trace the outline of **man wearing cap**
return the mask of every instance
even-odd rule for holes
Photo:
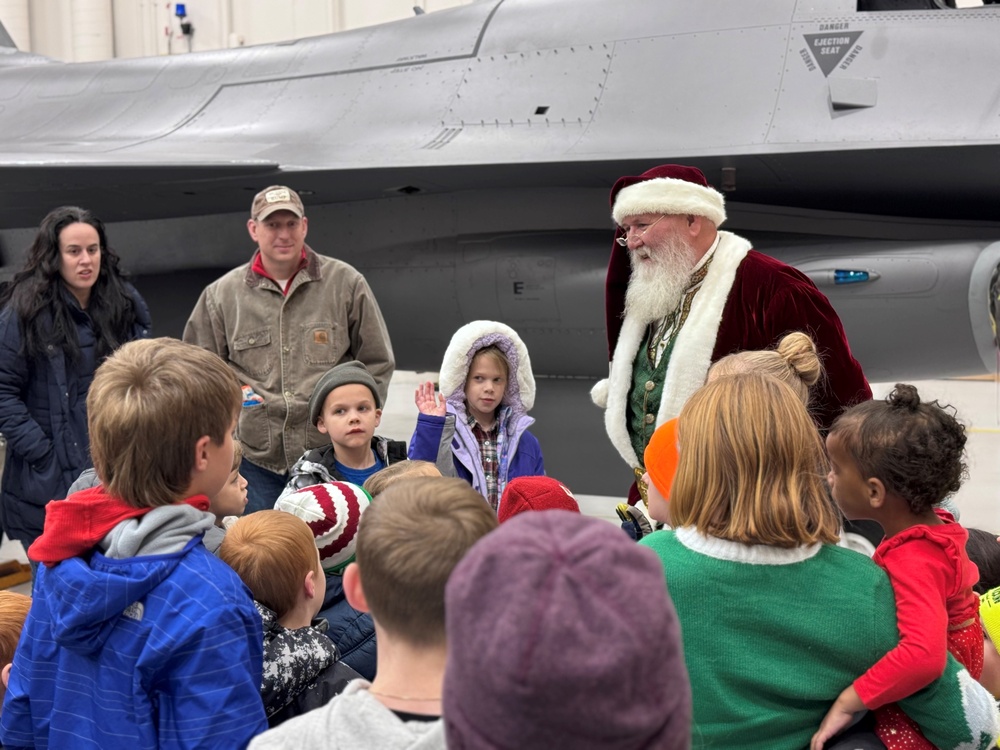
[[[309,226],[299,194],[286,186],[270,186],[255,196],[246,228],[258,247],[251,260],[227,273],[204,289],[184,329],[183,340],[200,345],[224,358],[244,385],[244,400],[237,431],[245,452],[241,472],[249,483],[247,512],[271,507],[287,482],[289,469],[307,449],[329,443],[309,420],[308,399],[320,377],[338,363],[356,359],[365,364],[375,381],[383,403],[395,364],[389,337],[380,309],[364,277],[351,265],[316,253],[304,243]]]
[[[611,375],[592,389],[593,402],[605,409],[605,426],[612,443],[639,478],[643,475],[643,452],[657,426],[677,416],[688,397],[704,383],[709,364],[735,351],[766,349],[791,330],[804,331],[814,339],[827,371],[812,400],[812,413],[820,426],[826,428],[846,406],[872,397],[859,363],[853,358],[841,322],[827,299],[802,272],[753,250],[747,240],[718,228],[726,218],[723,196],[709,185],[700,169],[678,165],[660,165],[639,176],[623,176],[613,186],[610,197],[616,232],[606,281],[606,313]],[[639,498],[639,489],[633,484],[628,498],[633,505]]]

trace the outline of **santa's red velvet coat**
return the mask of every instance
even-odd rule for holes
[[[832,306],[810,279],[794,268],[751,249],[747,240],[720,230],[720,241],[703,285],[695,297],[690,314],[676,338],[666,374],[663,395],[655,424],[659,425],[677,416],[685,402],[704,382],[710,363],[736,351],[769,349],[790,331],[804,331],[814,339],[826,372],[815,391],[810,409],[819,425],[825,429],[848,406],[872,397],[859,363],[852,356],[842,324]],[[646,335],[647,325],[631,319],[612,316],[612,306],[627,281],[627,251],[623,251],[609,265],[608,304],[609,343],[613,348],[610,377],[596,386],[592,393],[595,403],[606,408],[605,421],[609,437],[625,461],[632,467],[641,466],[627,434],[627,402],[632,379],[632,362]]]

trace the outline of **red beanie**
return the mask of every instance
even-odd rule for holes
[[[574,496],[566,486],[552,478],[544,476],[528,476],[516,478],[507,484],[500,501],[498,509],[498,521],[502,523],[511,517],[526,511],[554,510],[559,509],[579,513],[580,509]]]

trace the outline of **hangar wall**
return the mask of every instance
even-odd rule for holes
[[[69,62],[82,62],[121,57],[137,57],[184,53],[284,41],[372,25],[413,15],[415,6],[429,12],[470,3],[474,0],[286,0],[188,0],[183,4],[193,32],[187,36],[182,30],[182,20],[176,16],[176,3],[165,0],[0,0],[0,18],[19,48]]]

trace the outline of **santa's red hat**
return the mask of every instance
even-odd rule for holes
[[[616,181],[612,189],[610,199],[614,221],[619,225],[627,217],[642,214],[655,214],[694,215],[707,217],[717,227],[725,221],[726,217],[723,195],[709,185],[704,174],[697,168],[678,165],[660,165],[638,176],[625,176]]]
[[[623,176],[616,181],[610,193],[613,220],[619,225],[626,217],[642,214],[688,214],[706,217],[717,227],[725,221],[726,217],[723,195],[710,186],[704,174],[696,167],[668,164],[655,167],[638,176]],[[606,319],[610,360],[613,355],[622,323],[625,295],[630,275],[629,251],[613,242],[606,281]],[[616,230],[615,237],[619,236],[620,230]]]

